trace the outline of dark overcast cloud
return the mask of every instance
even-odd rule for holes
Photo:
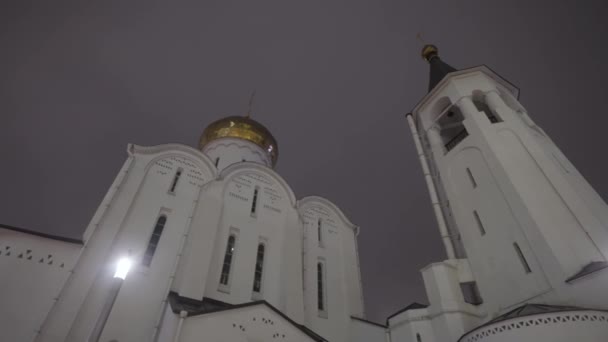
[[[444,59],[457,68],[486,64],[521,88],[521,100],[537,123],[543,127],[603,197],[608,193],[606,150],[608,58],[604,1],[390,1],[266,0],[162,1],[4,1],[0,6],[0,140],[2,193],[0,197],[0,222],[25,228],[79,237],[125,159],[127,142],[148,145],[177,142],[195,146],[204,125],[224,115],[245,113],[251,89],[258,89],[254,117],[266,125],[279,141],[281,154],[277,168],[300,198],[314,193],[334,201],[361,229],[359,245],[368,318],[379,320],[412,301],[426,301],[419,268],[445,258],[404,114],[426,93],[428,68],[420,58],[416,33],[423,30],[425,38],[439,46]]]

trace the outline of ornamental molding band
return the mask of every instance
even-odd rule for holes
[[[314,206],[319,207],[325,207],[336,214],[340,220],[342,220],[345,224],[347,226],[352,229],[358,234],[360,228],[354,224],[350,221],[339,207],[332,202],[322,197],[318,196],[308,196],[301,199],[297,202],[298,211],[304,213],[307,208]]]
[[[242,162],[230,165],[222,170],[217,178],[219,180],[234,180],[239,178],[237,177],[257,175],[257,177],[269,177],[265,179],[259,178],[259,180],[268,185],[273,185],[278,183],[289,199],[290,205],[295,208],[296,204],[296,198],[294,192],[286,181],[276,171],[258,163],[252,162]]]
[[[186,158],[193,162],[199,170],[204,170],[209,172],[209,177],[215,179],[218,173],[212,161],[203,152],[186,145],[172,143],[170,144],[165,144],[150,146],[144,146],[132,144],[129,144],[127,148],[128,154],[133,156],[142,155],[152,155],[161,154],[152,159],[147,168],[151,167],[156,161],[168,158]]]
[[[457,341],[462,342],[492,342],[525,341],[553,341],[557,342],[578,340],[583,341],[598,341],[605,340],[608,336],[608,312],[592,310],[575,310],[532,315],[505,320],[480,327],[466,334]]]
[[[268,155],[262,153],[258,150],[251,147],[251,146],[244,143],[240,143],[235,140],[231,141],[227,138],[221,142],[217,142],[213,144],[206,145],[202,151],[206,154],[210,154],[221,148],[235,147],[241,150],[241,149],[246,150],[253,154],[257,156],[262,160],[267,161],[269,165],[272,163]]]

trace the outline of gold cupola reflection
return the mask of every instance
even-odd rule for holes
[[[206,127],[201,136],[199,144],[199,149],[203,150],[206,145],[212,141],[222,138],[235,138],[249,141],[261,147],[270,157],[273,166],[276,165],[278,157],[278,143],[268,129],[258,122],[246,116],[230,116],[213,122]]]

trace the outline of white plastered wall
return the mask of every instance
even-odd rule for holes
[[[163,145],[149,148],[129,146],[130,157],[111,189],[112,196],[106,196],[87,231],[89,237],[85,249],[76,266],[74,275],[67,284],[58,303],[43,328],[39,341],[80,341],[86,339],[97,319],[101,308],[107,298],[115,263],[119,257],[129,255],[134,261],[134,266],[122,287],[102,335],[102,339],[118,338],[133,341],[146,340],[155,334],[157,323],[164,309],[164,301],[173,277],[185,235],[189,229],[193,210],[195,208],[201,185],[213,178],[215,172],[211,162],[200,152],[182,145]],[[167,222],[150,267],[142,265],[141,260],[157,218],[162,213],[167,215]],[[183,171],[174,193],[169,191],[177,169]],[[127,327],[122,323],[134,315],[139,318]]]
[[[0,292],[3,298],[0,307],[0,323],[1,341],[33,341],[45,318],[60,292],[82,248],[82,244],[66,242],[11,230],[0,227]]]
[[[356,238],[358,228],[352,224],[334,204],[320,197],[313,196],[302,199],[297,205],[302,219],[304,232],[304,268],[305,316],[307,325],[330,341],[347,341],[350,322],[350,316],[363,317],[363,304]],[[325,311],[318,310],[317,283],[317,262],[323,263]],[[321,238],[319,241],[319,219],[321,219]]]
[[[301,262],[301,227],[295,207],[295,197],[283,179],[270,169],[253,163],[238,163],[224,170],[221,177],[223,205],[219,216],[213,254],[210,260],[209,272],[205,280],[205,289],[204,296],[233,304],[238,304],[263,299],[284,312],[297,321],[302,322],[303,315]],[[227,285],[219,284],[228,238],[232,233],[236,238],[235,248],[230,269],[229,281]],[[253,293],[254,274],[258,244],[264,243],[265,249],[263,264],[261,293]],[[252,214],[253,196],[257,188],[256,209]]]
[[[348,341],[353,342],[387,342],[387,331],[386,327],[381,326],[357,319],[351,319],[349,333]]]
[[[264,304],[228,310],[196,316],[186,318],[184,322],[180,337],[179,342],[222,341],[240,342],[265,341],[309,342],[314,340],[283,317],[275,312]]]
[[[430,317],[427,308],[422,308],[420,309],[414,309],[406,311],[388,319],[389,333],[390,342],[418,342],[417,336],[420,336],[420,342],[441,342],[436,337]]]

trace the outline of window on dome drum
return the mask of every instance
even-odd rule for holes
[[[318,240],[319,246],[322,246],[323,241],[322,230],[322,220],[320,217],[317,222],[317,230]]]
[[[146,266],[150,266],[153,257],[159,242],[165,225],[168,218],[164,215],[161,215],[157,220],[152,234],[149,241],[145,252],[142,261],[142,265]]]
[[[229,284],[229,280],[232,263],[235,249],[236,235],[230,235],[228,239],[223,263],[222,268],[220,279],[220,284],[226,286]]]
[[[255,268],[253,288],[253,292],[257,293],[261,293],[262,282],[263,264],[264,262],[265,246],[262,242],[258,245],[257,254]]]
[[[251,215],[254,216],[256,215],[257,206],[257,202],[259,190],[259,188],[257,185],[254,190],[252,202],[251,209]]]
[[[217,167],[219,163],[219,159],[221,158],[217,157],[215,160],[215,167]]]
[[[422,342],[421,335],[418,333],[416,333],[416,341],[418,342]]]
[[[484,227],[478,214],[476,210],[474,210],[473,213],[473,215],[479,230],[482,236],[486,234],[485,228]]]
[[[513,243],[514,248],[526,273],[530,273],[532,272],[530,267],[525,257],[518,244],[517,243]]]
[[[490,122],[493,124],[497,123],[502,122],[501,118],[492,111],[486,103],[486,102],[480,99],[474,99],[473,102],[475,106],[478,111],[484,113]]]
[[[324,265],[322,262],[318,262],[317,265],[317,303],[319,314],[326,317],[326,308],[325,287],[325,274]]]
[[[466,168],[466,171],[468,175],[469,179],[472,184],[473,188],[476,188],[477,186],[476,180],[475,179],[470,169],[471,168]]]
[[[183,169],[179,168],[178,169],[175,174],[169,191],[171,193],[175,193],[175,190],[179,180],[183,171]]]

